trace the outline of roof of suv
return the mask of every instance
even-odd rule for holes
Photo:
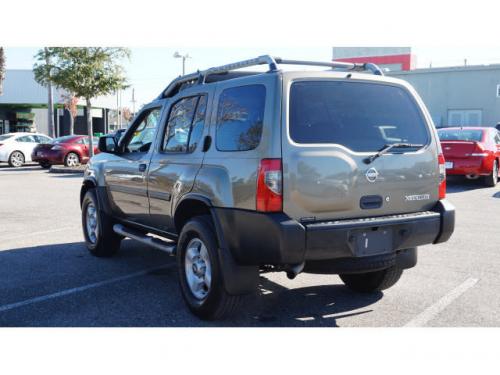
[[[211,68],[182,76],[175,79],[161,92],[157,99],[161,99],[171,97],[188,87],[225,80],[271,73],[287,75],[292,72],[284,72],[278,69],[278,64],[326,67],[333,70],[314,72],[308,71],[294,72],[295,75],[299,75],[307,77],[313,77],[321,74],[341,78],[367,79],[367,74],[359,75],[354,72],[364,71],[373,73],[370,80],[376,80],[382,78],[382,81],[398,83],[405,82],[393,78],[381,77],[384,75],[381,69],[374,64],[370,63],[359,64],[357,63],[335,62],[320,62],[300,60],[293,60],[285,59],[265,55],[251,59]],[[269,69],[268,73],[243,71],[239,69],[242,69],[261,65],[268,65]]]

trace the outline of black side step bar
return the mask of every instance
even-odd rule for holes
[[[131,238],[144,244],[167,253],[170,255],[175,255],[176,249],[176,244],[173,242],[169,242],[158,239],[147,235],[135,230],[126,227],[120,224],[115,224],[113,227],[114,232],[120,235]]]

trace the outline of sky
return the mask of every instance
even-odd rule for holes
[[[155,98],[167,86],[170,81],[182,73],[182,59],[174,58],[173,54],[177,51],[181,54],[189,54],[190,58],[186,60],[186,73],[228,63],[255,57],[266,54],[294,59],[330,61],[332,56],[332,46],[323,47],[266,47],[262,48],[256,47],[235,48],[231,47],[149,47],[131,48],[131,58],[123,62],[127,75],[130,88],[124,91],[121,98],[122,106],[133,109],[132,96],[132,87],[135,92],[135,108],[138,109]],[[412,46],[412,52],[417,58],[417,68],[427,67],[432,63],[432,67],[462,65],[467,58],[467,65],[500,63],[500,48],[482,47],[438,47]],[[31,69],[34,63],[34,56],[41,47],[5,47],[7,69]],[[114,95],[101,100],[110,108],[116,107],[117,100]]]

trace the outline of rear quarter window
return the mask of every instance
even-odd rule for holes
[[[266,89],[264,85],[249,85],[225,89],[220,96],[217,115],[216,138],[216,146],[219,151],[245,151],[255,149],[259,144],[261,139],[265,107]]]
[[[291,139],[296,143],[305,144],[337,144],[342,145],[353,151],[360,152],[371,152],[379,150],[388,144],[399,143],[427,144],[430,139],[426,123],[421,112],[412,96],[403,87],[382,84],[359,82],[333,81],[306,81],[293,83],[290,90],[289,131]]]

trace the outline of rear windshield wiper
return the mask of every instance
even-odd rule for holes
[[[400,148],[421,148],[425,145],[421,144],[401,143],[396,143],[392,144],[387,144],[380,150],[377,153],[370,156],[364,159],[365,164],[369,164],[379,157],[385,154],[391,150],[391,149]]]

